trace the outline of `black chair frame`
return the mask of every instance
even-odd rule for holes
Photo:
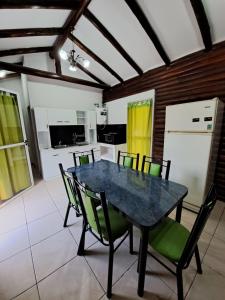
[[[96,206],[93,206],[94,216],[95,214],[95,219],[99,235],[95,234],[89,225],[85,209],[82,197],[81,192],[86,193],[87,187],[78,181],[75,175],[73,175],[77,193],[81,208],[83,216],[83,227],[77,254],[81,256],[85,255],[85,233],[88,231],[100,242],[105,246],[109,246],[109,255],[108,274],[107,297],[110,298],[112,297],[112,286],[113,264],[113,260],[115,251],[116,251],[127,237],[129,235],[130,254],[133,254],[133,232],[132,223],[128,231],[121,240],[115,248],[114,243],[112,238],[112,234],[108,212],[108,208],[105,193],[104,191],[98,192],[91,191],[88,187],[88,191],[92,193],[91,196],[93,198],[93,194],[96,195],[96,198],[94,197],[95,200],[99,201],[100,204],[103,210],[107,232],[108,238],[108,242],[105,242],[104,238],[103,238],[97,214]]]
[[[82,216],[78,203],[75,206],[72,202],[71,204],[68,188],[69,185],[69,187],[74,198],[75,199],[77,199],[77,195],[75,189],[74,183],[72,175],[67,172],[63,169],[63,165],[60,163],[59,162],[59,166],[63,181],[65,189],[67,194],[68,200],[68,204],[66,212],[63,226],[66,227],[67,227],[67,223],[69,215],[70,209],[72,208],[75,210],[76,214],[77,218],[78,217]],[[68,187],[66,183],[65,180],[67,180],[68,185]]]
[[[148,171],[149,172],[151,165],[151,163],[153,163],[157,164],[161,166],[160,173],[161,175],[163,168],[166,168],[165,179],[168,180],[169,178],[169,174],[170,170],[171,162],[170,160],[164,160],[157,158],[151,157],[144,155],[143,158],[142,162],[142,166],[141,171],[144,172],[145,166],[145,164],[149,164]],[[162,178],[162,175],[161,176]]]
[[[148,254],[154,258],[158,262],[174,275],[176,276],[177,280],[178,300],[182,300],[184,299],[182,271],[189,267],[192,258],[195,253],[196,264],[197,266],[197,273],[202,274],[202,269],[200,256],[198,247],[197,243],[203,230],[209,216],[211,212],[215,205],[217,197],[216,190],[213,184],[210,188],[209,192],[204,203],[201,207],[192,229],[189,237],[179,262],[175,263],[170,261],[175,267],[176,271],[172,270],[171,268],[150,252],[148,250]],[[138,272],[139,270],[139,261],[138,263]]]
[[[77,158],[79,158],[79,162],[81,165],[80,158],[82,156],[87,155],[89,158],[89,155],[92,159],[92,162],[95,162],[94,151],[93,149],[92,149],[88,151],[84,151],[78,152],[79,151],[73,152],[73,158],[75,167],[79,166],[77,164]]]
[[[138,170],[139,162],[140,155],[139,153],[135,154],[135,153],[124,152],[119,150],[118,152],[117,163],[118,164],[120,164],[120,158],[123,157],[123,165],[124,163],[125,157],[129,157],[133,158],[134,161],[136,158],[136,165],[135,169]]]

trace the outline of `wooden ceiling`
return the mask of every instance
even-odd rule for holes
[[[205,0],[203,4],[202,0],[176,0],[170,1],[156,0],[64,0],[0,0],[0,37],[1,41],[0,48],[0,69],[4,69],[18,73],[22,73],[72,82],[102,89],[107,89],[116,84],[122,83],[128,79],[142,74],[146,71],[164,65],[167,69],[175,59],[200,50],[210,51],[215,43],[225,39],[225,28],[221,22],[220,10],[225,7],[224,0],[214,0],[214,7],[210,4],[210,0]],[[35,56],[39,53],[48,53],[55,62],[55,71],[45,70],[13,64],[8,61],[8,57],[19,55],[25,56],[31,54]],[[67,73],[65,62],[60,60],[59,51],[62,47],[68,51],[73,47],[83,56],[91,61],[91,68],[87,70],[82,66],[78,64],[79,72],[73,73]]]

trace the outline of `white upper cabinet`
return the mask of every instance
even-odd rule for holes
[[[76,114],[75,110],[61,109],[48,109],[48,121],[49,125],[77,125],[77,121]]]
[[[87,121],[88,129],[96,129],[96,112],[94,111],[88,111],[87,114]]]
[[[35,107],[34,110],[34,114],[35,118],[36,128],[37,132],[48,131],[48,116],[47,109],[45,108]]]

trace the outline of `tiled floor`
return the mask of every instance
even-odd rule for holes
[[[81,228],[81,220],[76,218],[75,213],[71,211],[68,228],[63,228],[63,219],[67,203],[66,197],[61,180],[57,179],[48,182],[40,181],[31,189],[0,207],[0,300],[10,299],[25,300],[52,300],[107,299],[105,295],[108,262],[107,249],[94,239],[90,234],[86,238],[87,255],[83,257],[76,256]],[[218,201],[199,242],[200,253],[203,260],[203,275],[197,275],[194,259],[189,268],[184,273],[184,281],[186,300],[220,300],[225,299],[225,204]],[[115,255],[113,283],[113,299],[140,299],[136,293],[138,276],[136,271],[137,265],[137,255],[129,256],[128,244],[124,243]],[[165,269],[150,257],[148,257],[144,299],[165,299],[176,300],[176,282],[174,277]],[[196,215],[183,209],[182,220],[186,227],[191,228]],[[137,251],[139,241],[137,229],[135,232],[134,244]]]

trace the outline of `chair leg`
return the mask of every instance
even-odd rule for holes
[[[107,298],[111,299],[112,295],[112,285],[113,269],[113,263],[114,249],[113,244],[109,246],[109,258],[108,271],[108,275],[107,292]]]
[[[197,268],[197,272],[200,274],[202,274],[202,269],[200,257],[198,246],[196,245],[195,251],[195,255]]]
[[[182,300],[184,299],[183,292],[183,282],[182,273],[182,269],[177,269],[177,286],[178,300]]]
[[[129,229],[129,242],[130,254],[134,254],[133,247],[133,226],[131,225]]]
[[[67,227],[67,223],[69,214],[71,207],[70,203],[68,203],[68,207],[67,208],[65,217],[63,226],[66,227]]]
[[[81,236],[78,249],[77,254],[77,255],[82,256],[84,255],[85,239],[86,227],[86,225],[84,221],[83,223],[83,227]]]

